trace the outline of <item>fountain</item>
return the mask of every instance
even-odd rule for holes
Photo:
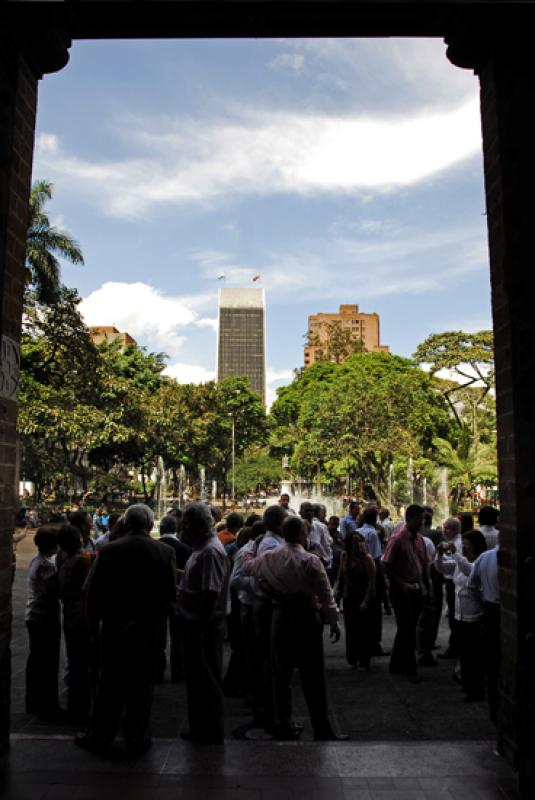
[[[409,503],[412,504],[414,503],[414,482],[413,459],[410,455],[408,459],[407,474],[407,479],[409,487]]]
[[[157,484],[156,495],[156,520],[160,520],[165,515],[167,508],[167,479],[165,467],[162,457],[158,455],[155,475]]]
[[[424,506],[427,505],[427,478],[423,477],[422,488],[422,502]]]
[[[449,517],[449,504],[448,481],[448,470],[444,468],[440,470],[440,484],[439,493],[441,500],[441,507],[443,515],[444,520]]]

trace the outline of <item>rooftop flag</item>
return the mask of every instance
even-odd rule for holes
[[[221,273],[217,278],[218,281],[223,280],[225,280],[226,276],[225,273]]]
[[[260,274],[257,274],[252,277],[252,282],[255,282],[262,278]]]

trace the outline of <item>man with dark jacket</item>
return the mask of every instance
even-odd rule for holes
[[[175,557],[173,548],[149,538],[154,518],[151,510],[143,504],[130,506],[125,515],[126,532],[123,538],[110,543],[101,551],[89,580],[88,595],[88,612],[93,641],[98,641],[100,649],[100,671],[93,710],[87,732],[75,740],[79,746],[97,753],[108,750],[115,736],[124,710],[124,733],[127,752],[133,756],[143,755],[151,745],[149,726],[153,694],[155,663],[161,627],[176,596]]]

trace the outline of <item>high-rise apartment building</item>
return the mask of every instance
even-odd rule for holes
[[[118,340],[122,349],[126,348],[129,345],[135,345],[136,343],[135,339],[126,332],[122,332],[113,326],[90,326],[90,332],[91,338],[94,344],[98,345],[104,342],[111,343]]]
[[[217,361],[217,377],[218,381],[228,377],[247,377],[253,390],[259,394],[264,402],[266,398],[265,318],[265,309],[264,290],[260,288],[245,288],[239,289],[225,288],[220,290],[219,299]]]
[[[363,313],[359,311],[359,306],[342,304],[339,308],[339,312],[310,315],[308,319],[308,340],[304,350],[304,364],[306,368],[318,360],[319,351],[323,350],[328,340],[332,323],[338,323],[343,331],[348,331],[355,340],[361,339],[366,350],[373,352],[389,352],[389,347],[380,343],[380,319],[377,313]]]

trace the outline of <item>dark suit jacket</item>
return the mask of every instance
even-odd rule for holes
[[[89,580],[88,591],[88,613],[93,627],[100,619],[106,629],[126,630],[132,627],[138,628],[157,624],[168,611],[176,598],[176,565],[174,549],[143,534],[128,534],[122,538],[109,544],[101,550]]]

